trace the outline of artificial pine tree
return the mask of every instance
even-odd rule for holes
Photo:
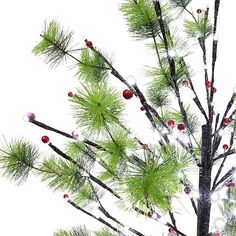
[[[64,151],[45,135],[40,139],[56,153],[46,158],[41,157],[37,147],[24,139],[10,141],[1,149],[0,162],[5,175],[19,183],[25,181],[30,171],[34,171],[50,188],[66,192],[62,195],[68,204],[101,223],[106,227],[92,234],[97,236],[120,235],[145,235],[145,225],[139,230],[128,225],[106,208],[103,199],[109,194],[113,197],[114,205],[124,211],[139,215],[138,219],[143,225],[143,218],[149,218],[167,226],[166,235],[185,235],[185,228],[179,228],[175,217],[185,212],[175,208],[175,199],[179,199],[182,193],[188,196],[192,206],[192,214],[196,215],[197,236],[222,235],[234,236],[236,232],[236,212],[235,167],[225,171],[224,165],[228,157],[236,152],[234,146],[236,125],[235,112],[235,103],[236,91],[233,92],[223,114],[217,113],[214,108],[214,97],[217,92],[215,86],[215,68],[217,56],[218,39],[216,33],[220,0],[215,0],[213,24],[209,16],[210,8],[191,10],[191,0],[171,0],[167,1],[149,0],[123,0],[120,9],[126,19],[129,30],[138,40],[144,40],[148,47],[156,53],[158,67],[148,69],[146,75],[151,78],[146,94],[138,84],[142,82],[132,77],[125,78],[106,53],[99,49],[95,42],[85,39],[84,45],[78,48],[72,42],[73,32],[65,30],[56,20],[46,22],[41,36],[42,40],[33,49],[33,54],[42,56],[53,68],[66,61],[71,62],[81,85],[75,92],[67,92],[72,106],[77,130],[70,133],[65,132],[39,121],[34,113],[28,113],[27,118],[30,123],[63,136],[69,140]],[[150,124],[151,130],[139,137],[128,126],[123,116],[125,104],[134,99],[140,100],[140,109]],[[188,63],[189,52],[186,45],[194,41],[198,43],[202,54],[204,76],[197,81],[193,81],[191,67]],[[77,227],[67,230],[58,230],[54,236],[88,236],[92,233],[84,227]],[[218,205],[223,215],[214,217],[210,227],[210,217],[212,201],[220,200],[220,193],[226,193]],[[121,93],[109,83],[109,79],[116,79],[128,87]],[[180,18],[183,14],[187,17],[184,21],[184,31],[179,36],[175,26],[180,23]],[[210,41],[212,45],[211,64],[207,65],[207,55],[206,46]],[[195,86],[198,82],[205,91],[206,98],[200,99]],[[199,181],[190,181],[191,172],[194,167],[199,173]],[[102,217],[88,209],[93,202]],[[143,142],[144,137],[152,132],[152,142]],[[192,95],[191,99],[183,97],[187,89]],[[186,33],[187,39],[182,38]]]

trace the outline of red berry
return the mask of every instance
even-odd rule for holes
[[[235,187],[235,183],[233,182],[229,182],[229,184],[228,182],[226,186],[229,187]]]
[[[213,89],[213,93],[216,93],[217,90],[214,86]]]
[[[47,143],[49,142],[49,137],[47,136],[42,136],[41,141],[46,144]]]
[[[230,119],[225,117],[223,120],[224,125],[228,125],[230,123]]]
[[[207,80],[205,83],[206,88],[210,88],[212,85],[212,83],[211,82]]]
[[[28,122],[29,121],[34,121],[35,119],[35,114],[33,113],[27,113]]]
[[[197,13],[200,14],[202,13],[202,10],[201,9],[197,9]]]
[[[71,92],[68,92],[68,97],[73,97],[75,95]]]
[[[179,131],[183,131],[185,129],[184,124],[178,124],[177,128]]]
[[[187,194],[189,194],[192,190],[190,186],[186,186],[184,189],[184,192]]]
[[[123,91],[123,97],[126,99],[131,99],[133,96],[133,94],[131,90],[127,89]]]
[[[93,48],[93,44],[90,40],[89,42],[86,38],[85,42],[87,47],[92,48]]]
[[[214,236],[219,236],[221,235],[217,232],[212,235]]]
[[[188,86],[189,85],[189,81],[187,80],[183,80],[182,83],[183,86]]]
[[[153,214],[153,211],[149,211],[147,215],[148,215],[148,217],[152,218]]]
[[[170,234],[174,233],[174,229],[173,228],[170,228],[168,229],[169,233],[172,233]]]
[[[64,199],[68,199],[69,197],[69,195],[68,194],[64,194],[63,197]]]
[[[226,144],[225,144],[222,146],[224,150],[226,150],[230,147]]]
[[[168,121],[168,125],[171,129],[172,128],[175,126],[175,122],[173,120],[169,120],[171,121]]]
[[[146,110],[145,109],[144,106],[141,106],[140,109],[142,111]]]

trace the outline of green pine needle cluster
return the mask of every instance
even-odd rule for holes
[[[83,142],[77,141],[73,141],[75,142],[68,142],[65,149],[68,156],[69,156],[74,160],[77,162],[79,162],[81,166],[83,166],[87,171],[91,170],[95,163],[95,159],[93,158],[93,154],[91,149],[89,149]]]
[[[100,83],[96,84],[89,84],[83,85],[83,89],[79,89],[75,96],[74,96],[72,100],[74,112],[75,119],[78,126],[83,128],[84,135],[90,136],[99,135],[100,133],[105,131],[107,127],[114,126],[118,121],[121,116],[124,106],[123,102],[120,95],[117,91],[112,88],[108,87],[107,83]]]
[[[219,206],[222,214],[227,221],[225,225],[224,232],[227,236],[235,236],[236,234],[236,218],[235,214],[236,204],[236,189],[234,188],[228,188],[227,193],[227,198],[223,199],[223,204]]]
[[[61,229],[54,233],[53,236],[91,236],[91,232],[84,226],[80,226],[82,227],[73,227],[72,229],[68,230],[63,230]]]
[[[71,44],[72,42],[73,36],[73,32],[67,31],[66,31],[61,27],[57,21],[53,20],[49,22],[49,23],[45,22],[44,29],[41,35],[42,39],[42,41],[36,45],[33,49],[33,53],[36,55],[43,56],[45,60],[45,62],[49,64],[53,67],[56,66],[67,59],[68,55],[68,54],[72,48]]]
[[[55,236],[118,236],[121,235],[117,233],[113,231],[112,231],[107,227],[105,227],[99,230],[92,232],[88,230],[85,226],[82,226],[78,227],[73,227],[72,229],[66,230],[59,230],[52,235]]]
[[[98,187],[91,187],[91,182],[90,184],[87,180],[79,190],[77,194],[75,194],[72,196],[73,202],[74,202],[81,207],[88,207],[91,202],[95,202],[97,201],[97,197],[100,199],[103,195],[103,194]]]
[[[46,159],[42,162],[41,167],[41,171],[38,172],[39,177],[41,177],[41,180],[47,182],[48,186],[54,190],[67,191],[73,193],[77,193],[79,190],[81,186],[83,186],[86,177],[83,176],[83,171],[77,166],[67,161],[61,160],[62,159],[57,160],[55,156]]]
[[[130,136],[128,132],[127,131],[117,127],[112,131],[111,137],[109,136],[103,140],[98,142],[101,146],[105,148],[105,151],[101,151],[100,155],[99,155],[102,160],[106,163],[109,168],[115,175],[120,177],[124,174],[124,170],[127,168],[126,164],[128,160],[126,153],[129,150],[134,150],[137,146],[136,142],[130,138]],[[111,172],[104,171],[106,172],[103,172],[100,178],[104,179],[108,179],[110,177],[115,177],[109,173]]]
[[[0,165],[2,170],[3,168],[3,175],[7,177],[12,180],[16,181],[17,184],[20,184],[24,182],[27,178],[29,174],[30,170],[32,170],[37,163],[37,162],[40,157],[40,155],[37,147],[29,142],[23,139],[15,139],[8,142],[5,142],[5,146],[4,147],[0,149]]]
[[[131,163],[130,164],[125,176],[122,181],[123,185],[123,193],[128,197],[126,197],[132,205],[139,206],[143,208],[153,208],[157,207],[161,210],[166,211],[171,209],[171,199],[177,196],[177,193],[180,189],[180,182],[178,174],[186,168],[188,164],[186,160],[185,156],[180,158],[180,154],[178,154],[178,151],[171,146],[166,146],[164,151],[160,152],[161,159],[163,159],[163,162],[159,163],[148,153],[146,153],[146,161],[142,164],[137,165],[137,162]]]
[[[83,62],[79,64],[79,69],[78,73],[79,79],[83,80],[81,81],[92,82],[100,82],[105,80],[108,75],[108,68],[104,60],[101,56],[101,54],[96,51],[90,49],[84,48],[81,53],[80,56],[80,61]]]
[[[204,15],[205,14],[200,14],[202,15],[198,15],[198,17],[191,21],[192,20],[186,20],[184,25],[185,27],[185,32],[191,37],[199,39],[204,40],[211,35],[213,31],[213,27],[211,23],[209,21]]]
[[[160,32],[159,26],[157,21],[157,17],[154,9],[152,1],[148,0],[125,0],[122,4],[120,8],[127,22],[128,27],[130,32],[138,39],[146,39],[156,37]]]

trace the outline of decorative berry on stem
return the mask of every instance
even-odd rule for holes
[[[63,197],[66,201],[67,200],[69,199],[69,195],[68,194],[64,194]]]
[[[123,97],[126,99],[131,99],[133,96],[133,94],[131,90],[127,89],[126,88],[123,92]]]
[[[33,113],[29,113],[31,112],[27,113],[27,117],[29,122],[30,122],[35,120],[35,114]]]
[[[225,144],[222,146],[225,151],[230,147],[226,144]]]
[[[214,86],[213,88],[213,93],[216,93],[217,91],[217,90]]]
[[[68,97],[73,97],[75,95],[71,92],[68,92]]]
[[[145,109],[144,106],[141,106],[140,109],[142,111],[146,110]]]
[[[173,228],[169,228],[168,230],[170,234],[173,234],[175,232]]]
[[[188,88],[189,84],[189,81],[187,80],[183,80],[182,83],[183,86],[187,86]]]
[[[46,144],[47,143],[48,143],[50,139],[49,138],[48,136],[42,136],[41,141]]]
[[[184,124],[178,124],[177,128],[179,131],[183,131],[185,128]]]
[[[212,85],[212,83],[211,82],[207,80],[205,83],[206,88],[210,88]]]
[[[92,42],[87,40],[86,38],[85,40],[86,46],[89,48],[93,49],[94,47],[93,48],[93,43]]]
[[[223,124],[226,125],[228,125],[230,123],[230,119],[225,117],[223,120]]]
[[[168,125],[170,128],[174,128],[175,124],[176,123],[172,120],[170,120],[169,122],[168,120]]]
[[[190,186],[186,186],[184,189],[184,191],[186,194],[190,194],[190,193],[192,190]]]
[[[203,13],[202,12],[202,9],[198,9],[195,11],[199,14]]]
[[[149,211],[147,215],[148,215],[149,218],[153,218],[152,217],[154,213],[153,211]]]

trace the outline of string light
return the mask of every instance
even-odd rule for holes
[[[215,228],[219,230],[220,229],[221,229],[225,226],[226,220],[224,218],[220,217],[219,217],[215,219],[213,225],[214,223]]]
[[[213,192],[211,195],[211,200],[212,202],[216,202],[220,199],[220,195],[218,191],[217,192]]]
[[[220,136],[223,136],[224,134],[224,130],[222,129],[221,128],[218,132],[219,137]]]
[[[176,55],[174,50],[173,49],[169,49],[171,50],[168,50],[168,56],[172,58],[176,56],[174,55]]]
[[[194,190],[195,191],[192,191],[190,195],[192,196],[190,197],[196,200],[199,199],[200,195],[198,191]]]
[[[136,84],[136,80],[134,76],[130,75],[129,76],[128,75],[126,79],[129,84],[133,86],[134,85]]]
[[[214,41],[218,41],[219,39],[218,35],[214,34],[213,39]]]
[[[77,140],[82,142],[83,140],[84,142],[84,137],[80,134],[79,134],[75,131],[73,131],[71,135],[72,135],[73,138]]]

